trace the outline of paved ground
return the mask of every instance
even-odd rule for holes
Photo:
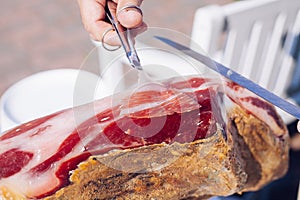
[[[89,39],[88,35],[84,30],[82,26],[78,7],[76,1],[64,0],[28,0],[24,1],[20,0],[2,0],[0,10],[0,95],[11,85],[17,81],[33,73],[49,69],[60,68],[78,68],[86,55],[90,52],[93,47]],[[194,11],[201,6],[214,3],[223,4],[233,1],[230,0],[145,0],[143,6],[145,20],[149,26],[162,27],[173,29],[182,32],[186,34],[190,34],[193,19]]]

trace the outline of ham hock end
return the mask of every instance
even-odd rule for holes
[[[232,194],[258,190],[268,183],[283,176],[287,171],[288,163],[289,138],[286,127],[274,107],[247,90],[227,80],[217,80],[213,78],[183,77],[163,81],[159,84],[151,83],[144,87],[95,101],[95,102],[71,109],[67,109],[21,125],[3,134],[0,138],[0,199],[49,199],[160,199],[206,199],[213,196],[227,196]]]

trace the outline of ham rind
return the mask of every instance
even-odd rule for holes
[[[273,106],[263,101],[256,96],[237,85],[227,81],[221,82],[219,80],[194,77],[177,78],[158,83],[149,83],[137,89],[114,95],[85,105],[55,113],[19,126],[7,132],[0,137],[0,196],[6,197],[9,191],[21,198],[36,199],[43,198],[53,194],[60,189],[70,184],[69,177],[73,170],[77,168],[78,164],[86,160],[92,155],[100,155],[116,149],[128,149],[157,144],[186,143],[210,137],[216,132],[217,126],[225,129],[224,116],[225,110],[221,100],[224,93],[235,103],[256,116],[272,128],[278,138],[285,133],[284,127],[281,127]]]

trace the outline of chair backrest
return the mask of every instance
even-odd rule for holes
[[[290,55],[293,39],[299,34],[300,26],[300,13],[299,15],[300,4],[299,0],[250,0],[237,2],[223,6],[209,6],[198,9],[195,17],[192,35],[192,39],[201,45],[208,54],[224,64],[238,71],[263,86],[273,91],[278,94],[282,95],[285,88],[283,86],[282,81],[286,82],[291,73],[294,65],[292,56]]]
[[[222,6],[213,5],[204,7],[198,9],[195,15],[192,33],[192,40],[197,43],[213,58],[249,78],[260,85],[280,96],[286,99],[286,90],[290,82],[291,76],[294,70],[295,62],[291,53],[294,47],[293,45],[298,37],[300,29],[300,0],[246,0],[232,3]]]

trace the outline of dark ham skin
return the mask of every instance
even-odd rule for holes
[[[187,143],[207,138],[214,134],[218,127],[226,128],[222,113],[226,112],[222,100],[224,93],[234,103],[239,105],[271,126],[276,137],[280,137],[284,132],[279,119],[273,106],[265,102],[243,88],[229,81],[195,77],[187,77],[171,79],[158,84],[149,82],[147,86],[133,91],[129,91],[99,100],[89,104],[61,111],[23,124],[3,134],[0,138],[0,198],[7,191],[13,190],[20,198],[39,199],[53,194],[60,189],[70,184],[69,177],[73,170],[77,168],[78,164],[86,160],[93,155],[102,155],[112,150],[129,149],[158,144]]]

